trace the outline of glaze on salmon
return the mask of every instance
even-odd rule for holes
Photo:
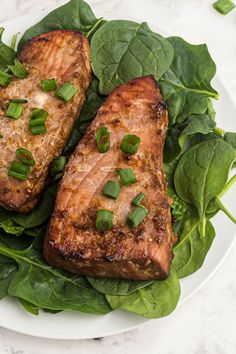
[[[96,277],[133,279],[137,280],[160,279],[166,278],[168,274],[172,257],[173,238],[169,200],[167,194],[165,176],[163,169],[163,149],[168,123],[168,116],[166,106],[162,98],[158,87],[153,77],[149,76],[133,80],[115,89],[106,100],[67,164],[57,197],[55,209],[47,233],[44,244],[44,255],[48,263],[71,272]],[[113,200],[103,196],[102,191],[105,184],[108,180],[118,181],[116,168],[132,167],[138,182],[128,187],[122,186],[118,200]],[[131,229],[127,224],[127,216],[132,208],[131,201],[140,192],[144,193],[145,197],[142,204],[148,209],[148,215],[136,229]],[[106,209],[114,211],[114,226],[110,231],[103,233],[98,232],[95,227],[96,213],[97,209]],[[120,148],[121,141],[126,134],[136,134],[142,139],[137,154],[130,156],[125,155]],[[96,144],[97,129],[104,125],[110,132],[111,147],[107,153],[99,153]]]
[[[60,155],[67,141],[75,120],[85,99],[85,94],[91,80],[90,49],[86,37],[78,31],[58,30],[45,33],[28,41],[19,54],[19,59],[29,71],[29,75],[24,80],[14,79],[7,88],[0,88],[0,132],[2,136],[0,143],[1,158],[0,163],[0,206],[10,210],[25,212],[32,210],[37,203],[46,184],[50,164],[53,158]],[[18,148],[25,148],[32,152],[36,163],[26,181],[22,181],[8,176],[8,171],[15,157],[15,153]],[[40,86],[40,80],[55,78],[59,87],[69,80],[79,91],[68,104],[55,97],[55,92],[44,92]],[[46,120],[47,133],[41,135],[32,135],[29,129],[29,122],[32,108],[38,108],[46,110],[49,114]],[[8,118],[4,115],[11,99],[25,99],[29,102],[24,104],[24,111],[18,120]]]

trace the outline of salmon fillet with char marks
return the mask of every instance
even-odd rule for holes
[[[136,280],[163,279],[168,276],[172,255],[173,238],[169,202],[167,194],[165,176],[163,169],[163,147],[168,124],[168,117],[167,110],[153,76],[148,76],[133,80],[115,89],[107,99],[76,149],[74,153],[66,167],[56,200],[55,210],[48,228],[44,244],[44,256],[48,263],[71,272],[95,277],[132,279]],[[117,200],[109,199],[101,194],[107,180],[117,180],[116,168],[126,168],[131,166],[139,182],[127,187],[123,186]],[[140,192],[144,193],[145,197],[142,204],[148,209],[148,215],[136,229],[131,229],[127,224],[127,216],[132,208],[131,201]],[[97,209],[105,209],[114,211],[114,224],[112,229],[105,233],[98,232],[95,227],[96,213]],[[121,152],[120,145],[123,138],[126,134],[137,134],[141,139],[141,144],[136,155],[128,156]],[[104,125],[110,132],[111,147],[109,151],[103,154],[98,152],[95,141],[98,128]]]
[[[68,138],[85,98],[85,94],[91,80],[90,49],[86,37],[78,31],[62,30],[57,30],[43,34],[28,41],[19,54],[19,59],[29,71],[29,75],[24,80],[14,79],[7,88],[0,88],[0,132],[3,137],[0,141],[1,158],[0,163],[0,207],[21,212],[28,212],[35,207],[46,184],[50,164],[53,158],[60,155],[67,142]],[[15,152],[20,147],[28,149],[33,154],[36,164],[31,170],[29,177],[26,181],[21,181],[7,175],[12,161],[16,159]],[[55,78],[59,87],[66,81],[71,82],[79,90],[69,103],[64,102],[55,97],[55,92],[44,92],[40,86],[40,80]],[[49,114],[46,120],[47,132],[43,135],[32,135],[29,129],[30,114],[33,108],[45,109]],[[28,103],[24,104],[24,111],[18,120],[7,118],[5,112],[9,104],[9,100],[14,98],[21,99],[27,99]]]

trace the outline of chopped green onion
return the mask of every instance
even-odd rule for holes
[[[28,150],[24,148],[18,148],[16,151],[16,155],[18,158],[24,165],[29,166],[33,166],[35,165],[35,161],[33,156],[31,152]]]
[[[23,108],[22,104],[11,102],[10,103],[8,107],[6,112],[6,116],[14,119],[18,119],[22,113],[23,112]]]
[[[137,180],[132,169],[131,168],[127,168],[125,169],[117,169],[117,173],[119,176],[121,180],[122,184],[128,186],[137,182]]]
[[[43,90],[47,92],[50,91],[55,91],[57,88],[57,84],[55,79],[53,77],[52,79],[42,80],[41,79],[40,84]]]
[[[99,231],[103,232],[107,231],[111,229],[113,225],[113,215],[114,215],[112,211],[106,210],[99,210],[97,211],[96,220],[96,227]]]
[[[48,131],[47,130],[45,126],[41,126],[41,125],[39,126],[31,127],[30,130],[33,135],[39,135],[44,134]]]
[[[25,99],[10,99],[10,102],[19,103],[26,103],[29,101]]]
[[[224,15],[228,14],[231,11],[235,8],[235,4],[230,0],[219,0],[214,3],[213,2],[213,7],[220,13]]]
[[[62,172],[66,163],[66,158],[65,156],[62,156],[58,157],[53,160],[50,172],[50,175],[53,176],[57,175],[57,174]]]
[[[144,195],[143,193],[139,193],[139,195],[138,193],[134,199],[133,199],[131,203],[133,204],[131,205],[138,206],[139,206],[143,200],[144,199]]]
[[[147,216],[148,212],[146,208],[142,206],[138,206],[132,210],[129,214],[127,220],[128,225],[132,228],[136,228],[144,219]]]
[[[65,82],[62,87],[59,88],[56,92],[56,96],[64,101],[69,102],[78,91],[78,90],[73,84],[69,82]]]
[[[5,72],[0,70],[0,86],[6,87],[11,82],[12,76]]]
[[[39,118],[31,119],[29,123],[29,124],[31,128],[37,126],[44,126],[45,120],[45,118],[41,117]]]
[[[0,139],[4,138],[3,137],[3,136],[0,132]]]
[[[27,69],[24,66],[18,59],[15,59],[14,61],[14,65],[9,65],[8,67],[13,74],[17,77],[21,79],[23,79],[27,77],[29,73]]]
[[[114,199],[117,199],[119,195],[120,191],[120,187],[119,183],[118,183],[114,181],[109,180],[105,185],[103,190],[103,194],[107,197]]]
[[[32,110],[31,117],[29,124],[30,130],[33,135],[37,135],[46,133],[47,131],[45,124],[45,121],[46,119],[49,114],[48,112],[42,109],[41,109],[36,108]]]
[[[30,166],[26,166],[20,162],[16,161],[13,161],[10,168],[8,172],[8,175],[13,177],[17,179],[24,180],[26,180],[28,177],[30,169]]]
[[[141,140],[138,136],[129,134],[123,138],[120,148],[121,146],[121,149],[124,153],[132,155],[136,153],[139,147]]]
[[[48,117],[49,113],[46,111],[42,109],[34,108],[31,113],[31,117],[29,118],[33,119],[31,120],[41,118],[46,119]]]
[[[106,153],[110,148],[110,133],[106,127],[101,127],[99,128],[98,129],[96,139],[98,149],[100,153]]]

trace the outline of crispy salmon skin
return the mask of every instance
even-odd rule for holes
[[[45,33],[28,41],[19,54],[19,59],[29,71],[29,75],[23,80],[15,79],[5,88],[0,88],[0,132],[2,137],[0,141],[1,158],[0,163],[0,207],[21,212],[28,212],[34,208],[38,201],[46,183],[50,164],[53,158],[60,155],[67,141],[75,120],[85,99],[85,94],[91,80],[90,49],[86,37],[78,31],[58,30]],[[32,152],[36,163],[26,181],[21,181],[7,175],[18,148],[25,148]],[[55,92],[44,92],[40,85],[40,80],[48,79],[55,78],[59,87],[66,81],[70,82],[79,90],[70,102],[66,103],[55,97]],[[47,133],[41,135],[32,135],[29,129],[30,116],[33,108],[43,109],[49,113],[46,122]],[[25,99],[29,102],[24,104],[23,113],[18,120],[8,118],[4,115],[11,99]]]
[[[172,231],[170,209],[166,188],[165,176],[162,163],[164,142],[168,124],[167,109],[153,76],[148,76],[133,80],[115,89],[107,99],[76,149],[67,166],[57,196],[55,209],[44,243],[44,255],[49,264],[72,272],[89,276],[111,278],[120,278],[141,280],[156,279],[163,279],[167,277],[172,257],[173,236]],[[118,200],[113,200],[103,196],[102,191],[107,180],[118,180],[116,169],[131,167],[138,181],[130,186],[122,187]],[[140,191],[145,194],[143,204],[148,210],[148,215],[136,229],[131,229],[127,224],[127,216],[132,208],[131,201]],[[105,209],[114,211],[114,225],[110,231],[103,233],[98,232],[95,227],[96,213],[98,209]],[[124,155],[120,148],[121,141],[126,134],[137,134],[141,139],[141,144],[136,154],[131,156]],[[99,153],[96,144],[97,129],[104,125],[110,132],[111,147],[107,153]]]

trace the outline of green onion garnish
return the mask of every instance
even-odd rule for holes
[[[46,119],[49,114],[48,112],[42,109],[38,109],[36,108],[32,110],[31,116],[29,124],[30,130],[33,135],[37,135],[46,133],[47,131],[45,123]]]
[[[62,172],[66,163],[66,158],[65,156],[62,156],[55,158],[52,163],[50,171],[50,175],[53,176],[57,175],[57,174]]]
[[[219,0],[214,3],[213,2],[213,7],[220,13],[224,15],[228,14],[231,11],[235,8],[235,4],[230,0]]]
[[[10,168],[8,172],[8,175],[21,180],[26,180],[28,177],[30,169],[30,166],[26,166],[22,163],[17,161],[13,161]]]
[[[16,155],[18,158],[24,165],[29,166],[33,166],[35,165],[35,161],[33,156],[31,152],[28,150],[24,148],[18,148],[16,151]]]
[[[128,168],[124,169],[117,169],[117,174],[119,175],[122,184],[128,186],[137,182],[137,180],[132,169],[131,168]]]
[[[0,132],[0,139],[4,138],[3,137],[3,136]]]
[[[48,131],[47,130],[45,126],[43,126],[39,125],[41,126],[30,127],[30,130],[33,135],[39,135],[44,134]]]
[[[23,108],[22,104],[17,103],[13,102],[10,102],[6,112],[6,116],[14,119],[18,119],[22,113],[23,112]]]
[[[52,79],[42,80],[41,79],[40,84],[43,90],[47,92],[50,91],[55,91],[57,88],[57,84],[55,79],[53,77]]]
[[[73,84],[69,82],[65,82],[62,87],[59,88],[56,92],[56,96],[64,101],[69,102],[78,91],[78,90]]]
[[[25,99],[10,99],[10,102],[19,103],[26,103],[29,101]]]
[[[129,214],[127,220],[128,225],[132,228],[136,228],[144,219],[147,216],[148,212],[146,208],[142,206],[138,206],[132,210]]]
[[[144,194],[143,193],[139,193],[139,195],[138,193],[134,199],[133,199],[131,203],[133,204],[131,205],[138,206],[139,206],[144,198]]]
[[[11,82],[12,76],[3,71],[0,70],[0,86],[6,87]]]
[[[99,210],[97,211],[96,220],[96,227],[99,231],[103,232],[107,231],[111,229],[113,225],[113,215],[114,215],[112,211],[104,210]]]
[[[14,60],[14,65],[9,65],[8,67],[13,74],[17,77],[21,79],[23,79],[28,76],[29,72],[28,71],[21,62],[17,59]]]
[[[32,119],[36,119],[41,118],[46,119],[49,114],[48,112],[42,109],[34,108],[31,113],[31,117],[30,118]]]
[[[123,138],[120,148],[121,146],[121,149],[124,153],[132,155],[136,153],[139,147],[141,140],[138,136],[129,134]]]
[[[99,128],[98,129],[96,139],[98,149],[100,153],[106,153],[110,148],[110,133],[106,127],[101,127]]]
[[[106,197],[114,199],[117,199],[119,195],[120,191],[120,187],[119,183],[118,183],[114,181],[109,180],[105,185],[103,191],[103,193]]]

